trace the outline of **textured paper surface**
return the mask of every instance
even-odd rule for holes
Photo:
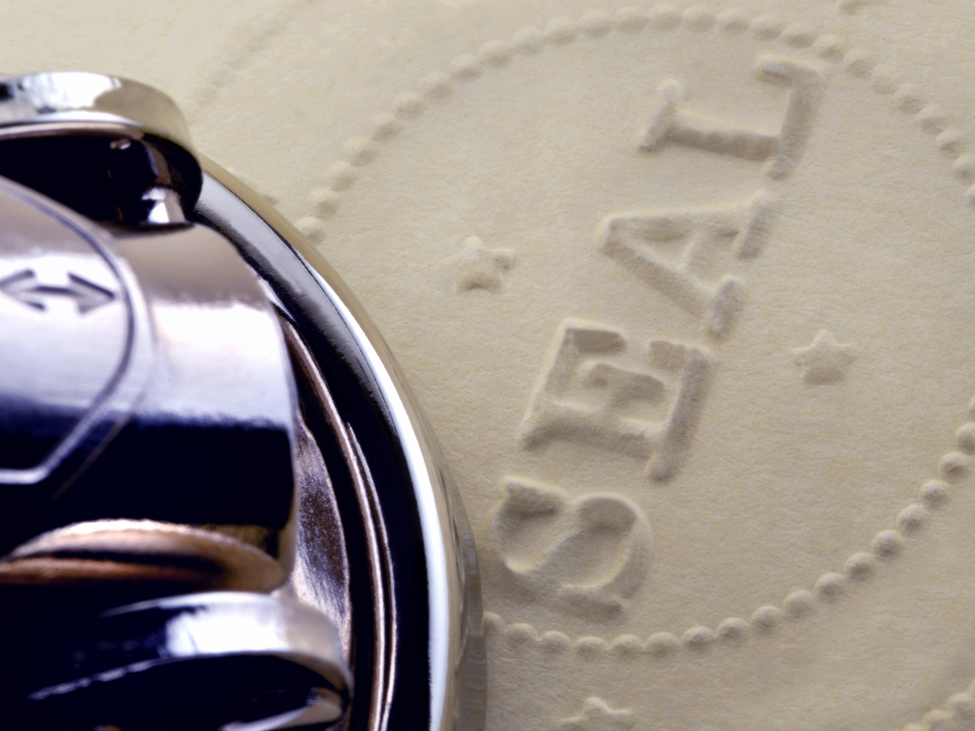
[[[187,112],[200,150],[249,178],[311,237],[355,290],[387,338],[432,420],[468,509],[480,550],[489,623],[489,728],[580,729],[970,728],[975,725],[975,612],[975,497],[969,474],[975,449],[975,221],[971,110],[975,101],[975,8],[965,3],[859,2],[855,0],[625,7],[601,2],[322,2],[313,3],[214,2],[204,6],[24,5],[4,38],[7,69],[89,68],[141,78],[172,93]]]

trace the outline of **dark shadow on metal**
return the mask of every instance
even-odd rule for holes
[[[338,508],[348,558],[352,643],[348,649],[356,692],[343,728],[362,730],[413,729],[435,731],[476,731],[484,726],[486,667],[479,576],[472,536],[467,520],[431,431],[382,338],[338,276],[293,227],[256,194],[210,161],[204,161],[204,186],[192,218],[214,228],[232,242],[272,292],[280,311],[296,376],[303,419],[323,458]],[[316,536],[316,525],[301,525],[314,511],[299,512],[298,561],[314,547],[300,546],[301,536]],[[315,604],[315,591],[293,585],[291,592]],[[306,585],[314,562],[308,559],[303,566]],[[334,615],[334,606],[318,606]]]

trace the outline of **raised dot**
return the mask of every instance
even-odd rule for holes
[[[955,716],[969,723],[966,727],[970,727],[970,723],[975,717],[975,699],[968,693],[959,693],[954,695],[949,699],[949,703]]]
[[[835,63],[839,62],[844,58],[845,42],[841,37],[834,35],[828,34],[820,37],[816,40],[812,47],[816,54],[823,59]]]
[[[929,731],[948,731],[953,728],[951,713],[942,709],[936,709],[925,714],[922,720],[922,726],[926,727]]]
[[[969,154],[963,154],[957,158],[953,164],[953,171],[958,178],[964,181],[970,181],[975,178],[975,157]],[[969,416],[975,416],[972,412],[971,405],[969,411]]]
[[[920,95],[920,91],[914,84],[906,84],[899,87],[894,93],[894,103],[896,108],[900,111],[910,114],[917,114],[924,106],[924,101]]]
[[[470,54],[464,54],[455,58],[451,63],[451,71],[454,78],[461,80],[469,80],[475,78],[481,74],[482,70],[478,56]]]
[[[938,135],[935,139],[935,143],[941,151],[948,155],[960,155],[965,151],[966,141],[965,135],[957,128],[950,127]]]
[[[653,656],[661,658],[668,656],[675,652],[680,646],[680,642],[676,636],[671,633],[665,632],[658,632],[650,636],[647,641],[647,652]]]
[[[420,85],[422,93],[428,98],[439,99],[448,95],[451,90],[450,78],[446,74],[438,72],[434,72],[425,76],[421,81]]]
[[[609,651],[609,645],[603,638],[592,636],[585,636],[578,639],[574,644],[574,649],[581,655],[587,657],[593,657],[604,654]]]
[[[700,6],[694,6],[687,9],[683,14],[683,21],[690,30],[697,32],[703,32],[711,29],[715,24],[716,20],[715,16],[706,9]]]
[[[502,40],[494,40],[485,43],[480,47],[479,52],[483,62],[488,65],[498,67],[509,63],[514,54],[515,50],[512,44]]]
[[[817,37],[817,33],[809,26],[804,24],[798,23],[786,27],[783,31],[780,39],[785,43],[795,48],[806,48],[812,45]]]
[[[772,632],[781,622],[783,618],[782,610],[775,606],[767,605],[756,609],[751,616],[751,623],[760,632],[764,634]]]
[[[924,483],[920,489],[919,496],[923,503],[928,507],[934,509],[940,508],[947,503],[950,497],[949,486],[944,482],[940,480],[929,480]]]
[[[969,456],[959,452],[950,452],[943,457],[939,463],[939,473],[945,479],[951,482],[960,480],[967,476],[972,466],[972,460]]]
[[[799,619],[810,615],[815,612],[815,597],[813,593],[807,590],[798,590],[789,594],[785,599],[783,603],[783,608],[786,616],[792,619]]]
[[[884,530],[876,534],[871,542],[870,547],[875,556],[882,559],[886,559],[895,557],[901,553],[904,547],[904,539],[902,534],[895,530]]]
[[[861,582],[867,580],[875,573],[877,566],[875,557],[865,552],[859,552],[850,556],[844,564],[843,570],[845,575],[851,580],[857,582]]]
[[[366,165],[374,159],[378,151],[376,143],[369,137],[362,136],[350,138],[342,147],[348,156],[348,161],[353,165],[359,167]]]
[[[706,649],[711,645],[715,638],[715,634],[710,628],[702,626],[696,626],[687,630],[682,637],[682,643],[691,650],[698,651],[702,651]]]
[[[518,52],[527,55],[533,55],[538,53],[543,50],[546,42],[544,34],[538,29],[534,27],[526,27],[517,31],[514,35],[512,41],[515,48]]]
[[[756,39],[769,41],[778,37],[782,32],[784,25],[780,21],[773,17],[768,15],[760,15],[753,20],[751,24],[751,32]]]
[[[392,114],[386,113],[382,113],[372,118],[371,123],[371,138],[376,141],[386,141],[396,136],[402,129],[402,122]]]
[[[641,654],[646,648],[642,640],[637,636],[630,634],[624,634],[614,639],[610,644],[610,649],[615,655],[623,657],[631,657]]]
[[[854,49],[846,55],[845,69],[848,74],[857,78],[867,78],[871,74],[876,62],[873,56],[867,52],[861,49]]]
[[[764,165],[765,174],[773,179],[779,180],[787,176],[794,168],[796,164],[796,160],[786,155],[776,155]]]
[[[560,631],[552,630],[544,633],[540,636],[538,641],[540,646],[547,651],[553,653],[561,653],[567,651],[571,645],[571,641],[567,634]]]
[[[560,45],[564,45],[573,42],[578,36],[579,29],[576,23],[568,17],[561,16],[553,19],[546,25],[544,33],[547,39],[552,42]]]
[[[943,131],[947,127],[948,121],[947,115],[937,103],[923,107],[918,113],[918,123],[922,130],[929,134],[936,135]]]
[[[966,200],[970,205],[975,206],[975,185],[973,185],[967,189],[965,195]]]
[[[926,727],[920,724],[914,723],[905,725],[900,731],[929,731]]]
[[[417,92],[402,92],[396,96],[393,102],[395,110],[399,114],[410,116],[414,116],[420,113],[425,105],[422,98]]]
[[[648,18],[653,27],[658,30],[664,31],[671,30],[680,25],[681,19],[681,14],[672,5],[666,4],[663,4],[652,7],[649,13]]]
[[[893,77],[892,73],[888,67],[881,65],[877,65],[873,70],[870,82],[870,88],[877,93],[883,95],[893,94],[897,89],[899,84]]]
[[[589,11],[582,15],[579,22],[579,26],[583,33],[594,38],[606,35],[612,28],[612,19],[610,15],[603,11]]]
[[[650,18],[648,14],[637,8],[631,7],[624,7],[615,14],[614,22],[618,30],[628,33],[635,33],[641,31],[645,26]]]
[[[818,578],[814,585],[814,589],[818,596],[823,599],[828,600],[836,599],[844,593],[845,587],[845,578],[842,574],[830,572]]]
[[[960,450],[968,454],[975,454],[975,423],[969,422],[960,427],[956,432],[956,443]]]
[[[337,191],[343,191],[351,188],[358,176],[358,172],[354,166],[350,163],[345,161],[334,163],[325,173],[324,178],[330,189]]]
[[[311,192],[308,197],[308,201],[312,208],[315,214],[321,218],[327,218],[332,216],[338,211],[340,203],[341,196],[333,190],[326,188],[320,188]]]
[[[483,623],[486,634],[496,634],[502,631],[504,624],[500,616],[492,612],[484,612],[483,617]]]
[[[748,622],[741,618],[734,617],[723,620],[718,626],[716,630],[716,634],[717,638],[723,641],[736,643],[744,640],[747,636],[750,626]]]
[[[925,524],[929,515],[928,511],[921,505],[914,503],[901,510],[896,519],[896,523],[898,527],[904,534],[909,535],[913,534],[919,531]]]
[[[310,217],[303,217],[294,223],[299,232],[310,241],[316,244],[321,243],[326,237],[326,229],[325,225],[319,218]]]
[[[736,9],[721,12],[718,16],[716,20],[718,28],[730,34],[737,35],[746,31],[750,25],[747,16],[742,12]]]
[[[538,640],[538,634],[534,627],[525,623],[515,623],[508,626],[505,631],[506,639],[510,642],[517,644],[527,644]]]

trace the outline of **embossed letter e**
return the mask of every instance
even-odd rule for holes
[[[666,381],[652,374],[630,370],[596,358],[623,352],[627,342],[619,331],[593,324],[570,320],[562,324],[556,345],[545,366],[541,382],[535,391],[521,427],[522,440],[527,448],[534,448],[554,439],[573,440],[647,459],[649,472],[654,479],[668,479],[679,470],[702,407],[711,366],[710,358],[701,349],[664,341],[649,343],[649,361],[653,368],[676,375],[676,379]],[[663,421],[648,421],[624,415],[623,406],[638,400],[654,403],[665,402],[669,408]],[[573,402],[568,397],[570,390],[584,389],[604,391],[601,406],[593,407]],[[583,370],[584,361],[589,361],[587,369]]]

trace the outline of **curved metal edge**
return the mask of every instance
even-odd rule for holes
[[[182,113],[174,100],[162,91],[137,81],[105,74],[81,71],[54,71],[0,77],[0,135],[5,134],[8,126],[54,125],[84,122],[94,125],[124,126],[154,134],[173,142],[195,155],[188,128]]]
[[[193,145],[185,119],[175,101],[162,91],[137,81],[104,74],[80,71],[54,71],[0,77],[0,142],[70,136],[114,137],[118,140],[138,140],[146,147],[153,159],[147,161],[147,166],[166,190],[171,190],[179,196],[170,206],[164,206],[144,223],[173,223],[173,208],[191,209],[196,203],[202,182],[200,159]],[[163,201],[163,197],[149,199]],[[160,190],[156,195],[165,196]]]
[[[424,728],[434,731],[475,731],[483,727],[486,690],[486,669],[479,575],[472,534],[458,495],[429,426],[382,337],[339,276],[297,230],[260,197],[214,163],[204,157],[205,181],[195,216],[227,237],[273,290],[306,339],[326,374],[341,416],[357,443],[375,486],[376,514],[386,535],[390,577],[382,593],[395,610],[397,621],[390,638],[393,662],[381,728]]]
[[[120,726],[129,729],[133,714],[141,714],[146,706],[152,709],[153,719],[135,723],[131,728],[172,728],[174,720],[196,712],[209,715],[208,722],[191,726],[255,731],[334,722],[348,705],[352,680],[342,657],[337,629],[326,616],[312,608],[283,599],[250,592],[220,591],[165,597],[126,605],[48,629],[28,645],[39,653],[40,663],[26,662],[20,677],[12,680],[14,701],[11,711],[22,715],[32,729],[90,728],[105,729],[115,725],[96,725],[107,715]],[[200,709],[198,668],[206,668],[218,682],[237,684],[236,673],[215,671],[213,661],[248,664],[272,662],[262,673],[257,688],[246,681],[239,688],[247,694],[228,705],[214,698],[216,708]],[[106,683],[124,689],[111,708],[98,708],[92,697],[104,703]],[[173,665],[191,669],[189,674],[169,674],[165,667]],[[297,675],[277,674],[283,668],[310,670]],[[168,718],[160,726],[159,713]],[[267,715],[254,717],[255,710]]]

